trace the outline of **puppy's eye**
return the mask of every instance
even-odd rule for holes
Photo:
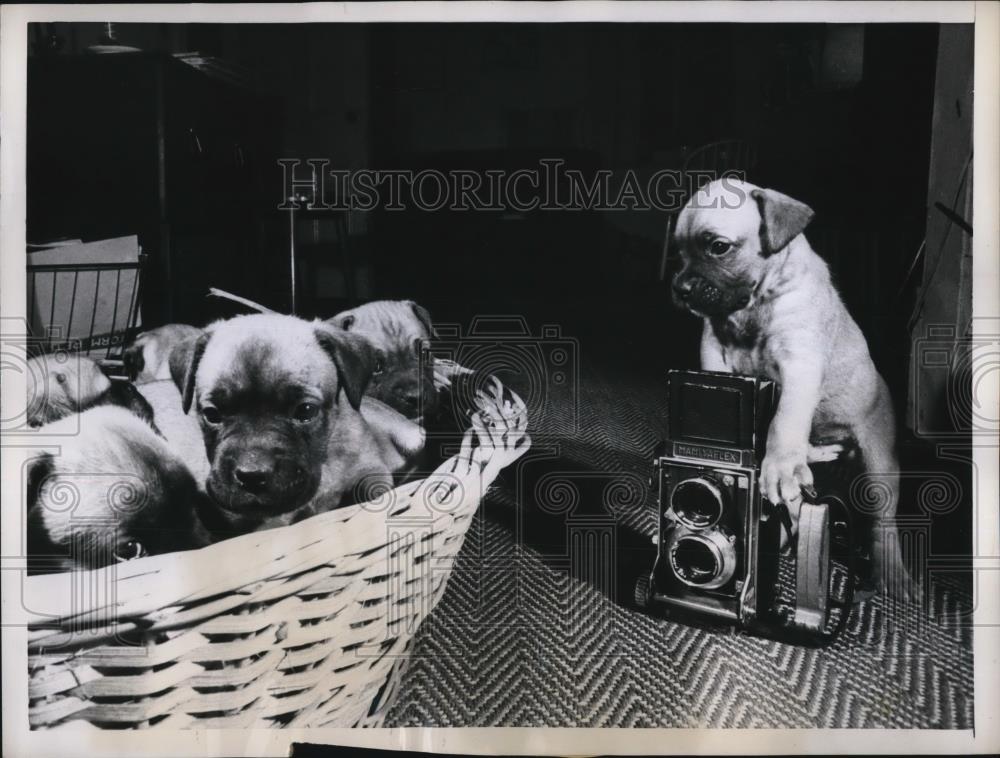
[[[202,408],[201,411],[202,416],[206,423],[212,425],[216,425],[221,423],[223,419],[222,414],[216,407],[208,405]]]
[[[115,552],[114,557],[116,561],[121,562],[132,560],[143,557],[147,554],[143,545],[136,540],[130,540],[123,545]]]
[[[355,316],[345,316],[341,321],[340,327],[344,330],[349,330],[355,321]]]
[[[710,254],[714,256],[720,256],[725,254],[732,248],[732,244],[724,240],[717,239],[710,244],[709,249]]]
[[[301,422],[307,422],[313,420],[318,416],[320,409],[318,404],[306,402],[298,405],[293,414],[294,420]]]
[[[381,354],[376,355],[373,371],[373,374],[376,376],[381,375],[384,371],[384,356]]]

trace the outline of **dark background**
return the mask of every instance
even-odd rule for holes
[[[114,42],[143,49],[143,54],[94,55],[86,50],[108,32],[103,24],[34,25],[29,87],[28,240],[135,233],[152,259],[144,298],[146,323],[170,320],[199,323],[225,313],[202,297],[205,286],[221,285],[280,309],[288,309],[287,214],[276,210],[284,189],[276,158],[325,158],[333,168],[537,168],[539,158],[563,158],[566,168],[639,172],[680,167],[686,152],[719,139],[743,139],[756,146],[758,158],[748,179],[807,201],[818,212],[809,237],[831,265],[848,306],[866,333],[878,364],[901,390],[908,342],[903,328],[913,288],[894,299],[924,234],[937,30],[935,25],[578,24],[574,25],[114,25]],[[326,315],[365,297],[410,297],[425,303],[436,317],[465,321],[476,312],[513,312],[621,338],[647,326],[655,333],[696,333],[694,320],[669,310],[657,275],[666,215],[658,211],[431,212],[412,210],[301,215],[299,311]],[[239,87],[161,55],[188,51],[217,60],[239,72]],[[645,333],[628,352],[650,353]],[[155,170],[157,149],[162,153],[162,188]]]

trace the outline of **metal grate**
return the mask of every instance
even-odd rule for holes
[[[27,266],[27,311],[32,328],[31,351],[36,354],[50,353],[59,350],[71,350],[84,353],[97,360],[112,364],[120,361],[123,349],[134,336],[138,328],[141,275],[146,256],[141,254],[135,262],[92,264],[40,264]],[[99,308],[108,301],[101,298],[102,288],[109,294],[111,281],[114,285],[114,296],[110,306],[110,322],[106,313],[99,314]],[[68,315],[63,319],[61,311],[57,325],[57,305],[68,303]],[[96,333],[98,323],[109,323],[110,329]],[[38,313],[37,305],[43,304],[40,309],[48,313]],[[87,307],[78,307],[78,303],[86,303]]]

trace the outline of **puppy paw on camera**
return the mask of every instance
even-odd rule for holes
[[[803,488],[811,489],[813,485],[813,475],[807,463],[806,450],[799,451],[768,451],[761,466],[760,483],[761,494],[770,502],[775,505],[783,504],[788,507],[791,515],[796,518],[801,505]]]
[[[759,480],[761,495],[775,506],[783,506],[787,510],[788,518],[780,534],[779,550],[785,551],[791,544],[798,531],[799,514],[803,500],[803,490],[812,491],[813,480],[812,473],[808,466],[806,451],[769,451],[762,462]]]

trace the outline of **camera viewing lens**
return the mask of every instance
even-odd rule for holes
[[[709,479],[699,477],[682,481],[673,490],[670,500],[671,508],[678,519],[688,526],[694,528],[706,528],[717,523],[722,516],[724,508],[723,494],[719,487]]]
[[[704,532],[688,532],[675,535],[669,548],[669,558],[671,567],[675,575],[685,584],[698,589],[717,589],[727,584],[735,574],[737,560],[734,547],[725,533],[719,530],[711,530]]]

